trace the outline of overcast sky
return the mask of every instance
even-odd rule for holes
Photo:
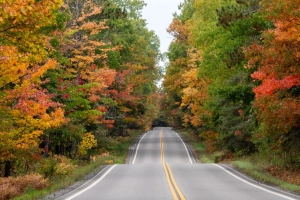
[[[172,36],[167,33],[166,30],[169,26],[172,21],[173,17],[173,13],[177,12],[178,14],[178,5],[184,0],[144,0],[144,2],[148,4],[147,5],[143,10],[142,14],[143,18],[147,20],[147,25],[149,29],[155,31],[156,35],[160,38],[160,42],[161,46],[160,49],[162,53],[166,52],[170,43],[172,40]]]

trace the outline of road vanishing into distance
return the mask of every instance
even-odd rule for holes
[[[181,139],[179,135],[170,128],[161,128],[157,127],[143,135],[140,140],[136,143],[130,160],[128,164],[118,165],[112,165],[105,168],[92,179],[83,185],[57,199],[74,200],[156,200],[185,200],[267,200],[273,200],[300,199],[300,197],[265,185],[248,178],[236,171],[230,165],[197,163],[193,156],[189,146]]]

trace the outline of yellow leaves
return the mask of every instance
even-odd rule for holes
[[[200,63],[201,62],[203,58],[202,57],[202,51],[203,50],[199,49],[193,47],[187,50],[189,51],[187,51],[188,57],[188,67],[193,68],[197,68]]]
[[[30,81],[33,82],[37,83],[37,82],[39,83],[40,82],[40,78],[50,69],[54,69],[55,68],[57,63],[56,62],[56,61],[52,59],[48,59],[50,60],[47,60],[45,64],[41,66],[36,66],[32,71],[31,69],[30,76]]]
[[[80,155],[84,156],[85,155],[87,154],[87,151],[94,147],[96,147],[97,143],[97,140],[95,140],[94,135],[91,133],[89,132],[82,135],[82,140],[79,146],[79,151]]]
[[[36,26],[41,27],[46,26],[52,24],[55,20],[52,11],[59,8],[62,4],[62,0],[57,0],[39,1],[37,2],[33,0],[26,0],[15,2],[15,0],[9,0],[2,4],[2,8],[0,12],[0,16],[2,20],[1,19],[0,29],[6,30],[8,28],[13,24],[16,26],[20,26],[18,30],[9,30],[12,32],[16,32],[20,33],[20,28],[31,28]],[[31,30],[34,31],[36,30]]]
[[[72,164],[72,160],[66,157],[67,156],[58,155],[54,155],[53,158],[59,162],[55,167],[55,175],[63,176],[64,175],[70,175],[74,170],[77,166]]]
[[[133,110],[124,106],[120,106],[119,108],[121,112],[125,112],[124,113],[132,111]]]
[[[49,41],[40,28],[54,25],[56,22],[55,15],[52,13],[62,5],[62,0],[49,0],[45,1],[25,0],[20,1],[12,0],[1,1],[0,10],[0,38],[1,42],[0,51],[0,91],[2,95],[0,99],[0,109],[1,113],[6,113],[6,119],[0,121],[0,127],[6,126],[1,133],[0,146],[0,160],[21,157],[25,155],[29,155],[36,152],[40,141],[40,137],[46,129],[58,126],[66,122],[63,109],[57,107],[61,106],[51,100],[54,96],[48,93],[47,90],[41,88],[41,84],[47,82],[40,79],[45,73],[45,72],[56,67],[56,61],[52,59],[48,59],[48,53],[46,50],[49,46]]]
[[[208,84],[208,81],[197,77],[198,71],[198,65],[202,60],[201,54],[201,50],[194,48],[190,48],[187,53],[188,56],[185,61],[187,64],[183,69],[176,73],[166,79],[165,83],[168,83],[170,89],[175,88],[177,93],[181,93],[182,97],[181,103],[179,103],[181,108],[182,107],[188,108],[189,112],[184,112],[182,119],[183,119],[184,125],[191,125],[195,127],[202,125],[203,121],[201,120],[201,116],[209,114],[203,107],[204,102],[207,100],[208,94],[207,88]]]
[[[55,109],[55,111],[50,113],[51,119],[50,123],[49,121],[51,127],[57,127],[62,125],[63,124],[67,123],[69,120],[64,117],[64,110],[62,108],[59,108]]]
[[[21,59],[19,53],[18,55],[18,50],[14,47],[4,46],[0,46],[0,88],[1,88],[11,82],[17,83],[20,81],[20,77],[24,76],[27,71],[27,69],[29,66],[29,62],[23,61],[22,56]]]

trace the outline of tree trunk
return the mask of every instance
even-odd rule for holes
[[[50,138],[49,140],[49,135],[48,133],[45,137],[45,141],[44,154],[45,152],[44,156],[47,157],[48,157],[49,147]]]
[[[6,161],[5,164],[5,170],[4,177],[9,177],[11,174],[11,162],[10,161]]]

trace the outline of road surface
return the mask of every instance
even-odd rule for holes
[[[244,176],[233,169],[229,166],[225,165],[196,163],[188,146],[183,141],[178,134],[170,128],[156,128],[144,134],[135,146],[134,152],[130,159],[129,164],[108,166],[87,183],[57,199],[74,200],[123,200],[174,200],[178,199],[197,200],[272,200],[300,199],[300,197],[295,195],[278,190],[256,182]]]

